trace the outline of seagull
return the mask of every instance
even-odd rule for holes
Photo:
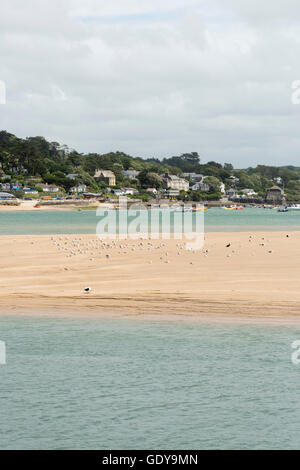
[[[92,291],[92,288],[91,287],[87,287],[83,290],[87,293],[88,293]]]
[[[230,242],[229,244],[225,246],[228,248],[231,246],[231,243]]]

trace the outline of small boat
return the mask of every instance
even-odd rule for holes
[[[289,205],[288,205],[285,207],[287,210],[288,211],[300,210],[300,204],[291,204]]]
[[[233,205],[234,206],[226,207],[226,206],[222,208],[225,210],[243,210],[244,208],[243,206],[239,206]]]
[[[277,212],[282,212],[280,213],[288,212],[288,209],[286,208],[281,208],[277,209]]]
[[[171,208],[176,212],[192,212],[192,207],[191,207],[177,206],[179,207]]]

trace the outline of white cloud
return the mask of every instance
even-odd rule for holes
[[[114,0],[110,1],[104,0],[68,0],[68,4],[74,16],[78,16],[115,17],[119,18],[123,16],[137,15],[155,13],[162,13],[167,11],[171,11],[175,9],[184,9],[190,6],[196,6],[203,2],[196,0],[163,0],[165,1],[157,0]]]
[[[1,127],[22,136],[37,135],[65,143],[82,151],[94,151],[123,150],[132,154],[144,156],[165,156],[196,149],[207,160],[231,161],[239,166],[253,165],[258,162],[275,163],[297,163],[300,107],[291,104],[291,83],[300,78],[298,59],[300,34],[296,24],[300,19],[300,8],[296,2],[278,0],[271,10],[259,2],[226,0],[167,0],[163,2],[156,0],[26,0],[2,0],[0,23],[0,52],[1,60],[0,77],[7,85],[7,104],[0,108]]]

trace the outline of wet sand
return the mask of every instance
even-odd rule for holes
[[[30,211],[38,212],[43,211],[56,211],[77,210],[81,207],[87,208],[96,207],[101,205],[105,206],[105,204],[99,204],[98,201],[85,201],[83,200],[79,202],[77,201],[59,202],[46,205],[44,201],[34,200],[31,201],[21,201],[20,205],[8,204],[0,204],[0,212],[12,212],[19,211],[17,212]]]

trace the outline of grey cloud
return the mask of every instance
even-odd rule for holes
[[[207,160],[231,161],[238,166],[254,165],[259,162],[285,164],[298,162],[298,137],[300,121],[300,106],[291,105],[291,83],[300,78],[298,59],[300,35],[294,23],[300,17],[300,8],[292,1],[278,2],[271,10],[260,4],[260,14],[255,18],[258,2],[225,0],[183,2],[182,0],[159,2],[155,0],[129,1],[127,11],[120,0],[110,2],[74,0],[27,0],[26,4],[17,0],[2,0],[3,8],[0,20],[0,80],[5,80],[7,87],[7,104],[0,108],[0,127],[22,136],[38,135],[67,144],[83,152],[96,151],[123,150],[134,155],[161,157],[195,149]],[[179,17],[144,23],[120,21],[109,23],[80,21],[81,16],[103,15],[119,17],[128,13],[146,15],[159,6],[161,12],[174,8],[183,10]],[[295,7],[292,21],[287,24],[286,19],[291,17],[290,9]],[[265,31],[262,27],[262,17],[269,23]]]

